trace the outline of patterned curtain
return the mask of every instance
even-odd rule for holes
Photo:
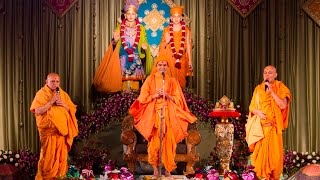
[[[78,0],[43,0],[43,1],[56,15],[60,18],[62,18],[72,7]]]

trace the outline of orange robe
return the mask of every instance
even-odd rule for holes
[[[75,116],[76,108],[76,104],[75,106],[66,92],[60,89],[60,96],[62,100],[66,103],[70,110],[69,113],[65,108],[61,106],[53,105],[48,111],[41,115],[35,115],[40,138],[41,145],[41,149],[40,156],[38,163],[38,169],[36,179],[54,179],[59,176],[64,176],[67,172],[68,168],[67,161],[68,151],[70,151],[73,141],[74,137],[78,135],[78,126],[77,121]],[[30,108],[31,112],[35,113],[35,109],[44,105],[50,101],[53,95],[53,91],[47,86],[43,86],[37,93],[34,99]]]
[[[189,69],[189,58],[192,59],[192,48],[191,31],[187,26],[186,29],[186,38],[185,47],[182,54],[183,54],[180,60],[181,65],[180,69],[176,68],[175,65],[176,60],[172,51],[170,43],[166,44],[166,34],[170,32],[169,27],[166,27],[163,32],[162,40],[161,41],[159,47],[159,54],[161,53],[167,55],[169,62],[169,70],[171,75],[176,78],[179,82],[181,87],[184,88],[186,87],[186,76],[190,76],[193,74],[192,73]],[[181,44],[182,29],[181,31],[173,32],[174,42],[174,46],[178,54]],[[188,45],[189,47],[189,53],[187,53]]]
[[[251,160],[256,172],[258,177],[263,177],[267,179],[279,179],[283,169],[283,158],[284,154],[283,150],[282,131],[288,127],[288,118],[289,108],[291,97],[289,89],[281,82],[276,80],[273,84],[273,91],[282,99],[287,98],[288,103],[285,109],[280,109],[269,92],[265,92],[265,85],[266,84],[262,83],[255,88],[250,106],[249,105],[250,116],[253,110],[257,109],[261,110],[266,113],[266,120],[260,120],[264,137],[258,141],[250,145],[249,149],[253,152],[251,156]]]
[[[123,85],[123,81],[127,81],[132,77],[127,77],[123,76],[121,66],[119,54],[120,54],[120,49],[122,45],[121,38],[117,43],[115,49],[111,42],[103,57],[99,66],[96,70],[94,78],[93,83],[97,91],[107,93],[111,93],[115,92],[120,91],[124,88]],[[145,71],[148,76],[152,68],[153,64],[150,48],[148,45],[148,41],[146,36],[146,32],[145,28],[141,25],[141,33],[139,41],[137,47],[138,53],[140,58],[146,60],[146,64]],[[139,82],[134,80],[133,79],[134,89],[139,89]],[[147,48],[144,53],[141,49],[144,42],[147,46]],[[117,25],[116,31],[120,32],[120,25]],[[127,86],[125,89],[129,89]]]
[[[148,162],[153,166],[158,166],[159,162],[158,158],[160,146],[160,119],[159,114],[164,104],[165,108],[165,117],[162,129],[165,134],[162,143],[162,161],[166,170],[170,172],[176,168],[176,165],[174,159],[176,152],[177,143],[181,142],[187,135],[188,124],[196,121],[196,117],[190,112],[187,106],[180,86],[176,79],[166,75],[164,87],[166,92],[172,96],[173,100],[165,100],[164,103],[162,97],[153,101],[152,96],[156,93],[156,89],[163,88],[162,75],[158,73],[156,73],[149,76],[144,83],[141,89],[141,94],[129,109],[130,114],[132,114],[134,118],[134,126],[144,137],[148,142]]]

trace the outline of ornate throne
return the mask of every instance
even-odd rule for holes
[[[143,137],[133,126],[133,118],[130,114],[123,119],[122,125],[122,131],[120,139],[124,146],[123,159],[128,163],[128,167],[132,172],[136,172],[135,171],[136,162],[141,161],[147,162],[148,158],[147,149],[147,141]],[[176,162],[186,162],[186,166],[184,174],[194,174],[195,172],[193,168],[195,162],[199,161],[199,155],[196,150],[196,145],[200,144],[201,138],[200,133],[198,132],[196,123],[189,124],[188,135],[182,142],[177,144],[177,147],[175,159]]]

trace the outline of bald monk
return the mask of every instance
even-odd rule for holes
[[[38,163],[38,171],[35,179],[54,179],[58,177],[66,175],[68,168],[67,161],[67,157],[72,145],[74,137],[78,136],[78,124],[75,115],[76,109],[76,105],[74,105],[67,93],[59,87],[60,81],[59,75],[55,73],[50,73],[47,77],[45,86],[38,91],[29,110],[35,114],[37,127],[39,132],[41,147],[40,157]]]
[[[187,135],[188,124],[196,121],[196,117],[189,111],[179,83],[176,79],[170,76],[169,72],[167,72],[168,66],[168,61],[167,57],[163,55],[159,55],[155,60],[153,69],[142,86],[140,95],[131,106],[129,110],[130,114],[134,117],[134,126],[144,137],[148,142],[148,161],[152,166],[154,171],[153,175],[155,179],[159,176],[159,172],[158,168],[159,164],[159,153],[161,153],[161,160],[166,170],[165,175],[169,176],[171,171],[177,168],[174,160],[176,153],[176,149],[177,143],[181,142]],[[162,153],[159,152],[160,146],[160,117],[162,108],[164,108],[164,117],[162,125],[163,140],[162,141]],[[166,75],[162,76],[162,71]],[[164,80],[164,86],[163,83],[163,78]]]
[[[283,169],[283,155],[284,157],[282,134],[283,130],[288,127],[288,119],[289,107],[291,96],[289,89],[280,81],[276,80],[277,74],[276,68],[270,65],[265,67],[263,72],[264,82],[263,82],[255,88],[249,109],[249,116],[247,125],[256,118],[260,119],[260,124],[258,124],[262,132],[262,138],[249,142],[248,139],[254,139],[254,133],[249,131],[246,138],[251,152],[253,152],[251,156],[251,161],[254,167],[258,177],[279,180]],[[257,130],[259,127],[255,127],[251,129]]]

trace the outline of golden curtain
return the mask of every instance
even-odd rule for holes
[[[284,82],[291,90],[293,97],[291,108],[289,129],[285,133],[286,148],[301,151],[320,151],[320,124],[318,120],[320,116],[319,62],[320,58],[320,28],[302,9],[302,5],[307,0],[265,0],[247,17],[243,18],[224,0],[174,0],[176,4],[184,5],[186,13],[192,21],[190,25],[193,37],[193,55],[195,72],[192,85],[194,92],[215,102],[223,95],[233,98],[234,101],[242,104],[244,109],[248,108],[254,87],[262,81],[262,72],[265,65],[272,64],[276,66],[279,74],[278,79]],[[112,32],[121,13],[122,1],[96,0],[79,0],[64,17],[60,19],[39,0],[16,0],[8,1],[0,0],[0,82],[0,149],[7,149],[30,148],[38,151],[38,136],[33,115],[29,111],[29,107],[37,90],[44,85],[46,75],[50,72],[58,72],[61,76],[61,85],[78,105],[78,109],[88,111],[91,106],[90,94],[93,75],[112,37]]]

